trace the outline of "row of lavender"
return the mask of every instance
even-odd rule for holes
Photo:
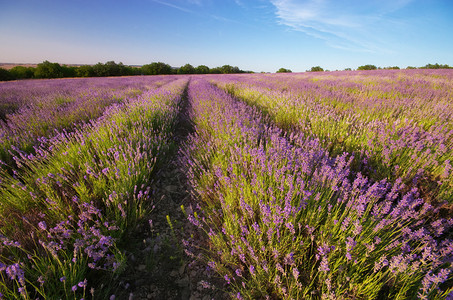
[[[344,151],[355,156],[353,166],[354,171],[363,173],[374,180],[388,179],[394,182],[398,179],[409,185],[417,187],[423,194],[424,198],[436,203],[453,203],[453,171],[451,158],[453,157],[453,121],[453,72],[446,70],[416,70],[396,71],[386,70],[373,72],[337,72],[324,75],[302,74],[292,75],[278,75],[234,76],[212,79],[218,86],[251,105],[256,106],[270,116],[277,125],[285,129],[319,139],[332,156],[341,155]]]
[[[23,81],[2,83],[0,90],[0,159],[10,167],[14,167],[14,152],[21,151],[27,153],[33,152],[33,147],[48,143],[63,130],[71,131],[85,122],[99,117],[108,106],[122,103],[127,97],[134,97],[148,90],[154,89],[169,81],[174,80],[175,77],[140,77],[132,79],[124,78],[67,79],[57,80]]]
[[[32,152],[19,151],[15,160],[17,167],[10,173],[10,167],[1,169],[0,196],[0,277],[0,292],[6,299],[21,298],[66,299],[88,297],[90,292],[100,298],[108,298],[108,288],[94,290],[102,281],[113,277],[124,268],[124,255],[118,246],[127,230],[134,227],[136,223],[152,205],[152,194],[150,190],[154,172],[164,160],[171,147],[173,131],[179,110],[183,91],[187,84],[187,79],[175,77],[148,79],[135,83],[136,91],[132,94],[125,90],[120,79],[108,87],[121,89],[111,94],[127,97],[119,103],[107,106],[99,117],[69,131],[54,131],[52,140],[36,146]],[[93,103],[85,106],[86,111],[97,105]],[[85,92],[77,91],[72,96],[79,97]],[[14,118],[8,117],[10,123]]]
[[[183,160],[198,208],[188,217],[197,231],[205,234],[205,240],[197,237],[183,241],[187,253],[197,259],[205,259],[209,268],[222,275],[237,299],[261,299],[320,299],[376,299],[442,299],[453,295],[452,272],[453,243],[450,233],[453,223],[451,218],[432,219],[438,210],[421,198],[417,189],[409,187],[401,181],[371,180],[353,168],[354,158],[348,152],[332,156],[324,141],[315,135],[300,131],[285,132],[271,124],[276,123],[273,113],[264,114],[258,109],[239,102],[223,91],[201,79],[192,82],[188,89],[196,131],[186,144]],[[227,78],[215,77],[217,84]],[[261,77],[251,79],[268,80]]]

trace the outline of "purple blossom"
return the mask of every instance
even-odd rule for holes
[[[297,268],[293,267],[292,270],[292,271],[293,276],[297,281],[300,274]]]
[[[250,274],[254,276],[255,274],[255,269],[253,265],[250,265],[249,268]]]
[[[199,221],[192,215],[189,215],[188,218],[189,221],[194,225],[198,227],[202,226],[201,225]]]
[[[39,228],[44,231],[47,229],[47,226],[45,222],[43,221],[42,221],[38,223]]]
[[[229,275],[224,275],[224,279],[227,283],[228,284],[232,283],[231,282],[229,277],[227,276]]]
[[[78,286],[82,288],[86,288],[87,284],[87,280],[85,278],[84,280],[78,283]]]
[[[44,276],[39,276],[37,280],[41,287],[42,286],[43,286],[45,282],[45,281],[43,277]]]

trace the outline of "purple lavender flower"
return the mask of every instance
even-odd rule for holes
[[[43,277],[44,276],[39,276],[37,280],[41,287],[44,285],[45,281]]]
[[[87,279],[83,279],[85,280],[80,282],[79,281],[78,286],[82,288],[86,288],[87,284]]]
[[[229,277],[227,276],[229,275],[224,275],[224,278],[228,285],[229,284],[231,283],[231,282]]]
[[[252,275],[255,275],[255,269],[253,265],[250,265],[249,270]]]
[[[42,221],[38,223],[39,228],[44,231],[47,229],[47,226],[45,222],[43,221]]]
[[[203,280],[201,281],[200,282],[201,286],[206,289],[210,288],[212,286],[209,284],[210,283],[204,280]]]
[[[300,274],[297,268],[295,267],[293,267],[292,272],[293,276],[297,281]]]

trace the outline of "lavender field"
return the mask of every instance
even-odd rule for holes
[[[200,299],[204,297],[242,299],[453,299],[453,70],[377,70],[315,73],[139,76],[135,77],[37,80],[0,83],[0,299]],[[146,244],[146,263],[139,265],[139,273],[154,272],[162,277],[179,276],[186,278],[176,285],[165,285],[167,291],[140,294],[140,285],[126,283],[133,263],[132,236]],[[169,261],[171,266],[164,268],[159,260]]]

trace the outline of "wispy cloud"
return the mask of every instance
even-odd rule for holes
[[[166,1],[154,0],[150,0],[152,1],[159,4],[173,8],[184,12],[191,13],[195,13],[195,11],[191,10],[181,6],[176,5],[172,3],[164,2]],[[201,2],[199,1],[194,1],[197,2]]]
[[[210,13],[204,10],[201,10],[200,7],[203,6],[203,0],[184,0],[190,5],[195,5],[199,6],[197,10],[192,10],[184,7],[180,5],[176,5],[162,0],[150,0],[156,3],[176,9],[184,12],[199,16],[202,16],[217,20],[223,22],[242,24],[243,23],[239,21],[234,19],[228,18],[215,14]]]
[[[367,52],[389,52],[385,40],[379,40],[376,33],[385,29],[390,28],[390,24],[395,27],[395,21],[389,16],[393,13],[409,4],[413,0],[389,0],[371,1],[349,0],[344,1],[330,0],[306,0],[302,1],[292,0],[269,0],[276,7],[276,14],[279,23],[306,34],[325,41],[330,46],[336,48],[354,51]]]
[[[233,0],[236,4],[237,5],[241,7],[245,7],[245,5],[243,1],[241,0]]]

